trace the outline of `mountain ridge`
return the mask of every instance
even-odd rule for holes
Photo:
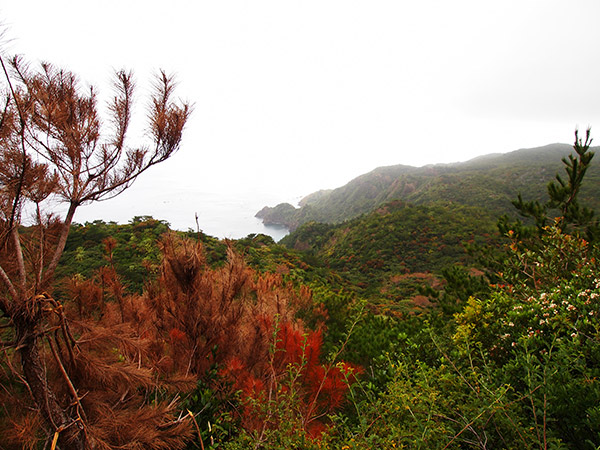
[[[479,156],[464,162],[432,164],[418,167],[404,165],[382,166],[355,178],[339,188],[317,191],[304,197],[297,208],[289,204],[281,204],[274,207],[264,207],[257,215],[266,224],[286,225],[292,231],[305,222],[339,223],[360,216],[387,202],[398,199],[413,204],[426,204],[439,201],[454,202],[469,206],[484,206],[499,215],[513,211],[511,202],[521,191],[526,198],[534,200],[544,198],[547,185],[561,168],[561,158],[568,156],[574,148],[568,144],[555,143],[533,148],[524,148],[505,153],[495,153]],[[592,163],[588,177],[592,179],[582,195],[594,208],[600,206],[596,195],[592,195],[600,179],[600,169]]]

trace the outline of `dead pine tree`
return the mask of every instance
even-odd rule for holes
[[[53,277],[64,249],[73,217],[78,207],[91,202],[112,198],[127,189],[137,177],[151,167],[171,157],[179,148],[183,130],[190,113],[190,104],[173,101],[174,85],[173,78],[160,71],[155,81],[149,116],[150,141],[147,147],[129,148],[127,136],[132,113],[133,75],[124,71],[116,72],[114,97],[109,107],[108,124],[101,120],[94,88],[84,88],[74,73],[44,63],[34,70],[17,57],[10,60],[0,59],[4,81],[1,87],[3,96],[0,113],[0,324],[6,332],[0,334],[1,367],[9,367],[33,403],[49,438],[59,449],[107,448],[91,433],[82,398],[86,394],[80,391],[72,371],[82,350],[70,329],[62,305],[52,298]],[[49,366],[54,368],[54,379],[50,381]],[[52,207],[59,201],[65,208]]]

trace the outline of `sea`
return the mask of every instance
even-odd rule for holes
[[[277,242],[290,232],[287,228],[279,226],[266,226],[254,215],[265,206],[274,206],[284,201],[296,205],[301,197],[294,197],[280,193],[251,191],[231,192],[210,192],[192,188],[168,189],[159,190],[141,187],[137,189],[131,188],[115,198],[79,207],[73,221],[82,224],[99,220],[106,222],[129,223],[135,216],[148,216],[168,222],[172,229],[184,231],[199,229],[206,234],[222,239],[240,239],[252,234],[265,234],[270,236]]]

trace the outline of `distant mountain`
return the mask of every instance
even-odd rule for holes
[[[552,144],[543,147],[517,150],[509,153],[484,155],[466,162],[415,167],[403,165],[381,167],[354,179],[344,186],[333,190],[319,191],[309,195],[302,200],[299,209],[287,204],[264,208],[256,215],[267,224],[278,224],[286,226],[292,230],[306,222],[339,223],[364,214],[389,201],[398,200],[417,206],[439,202],[449,202],[467,206],[482,207],[495,216],[514,211],[511,202],[521,192],[525,200],[545,199],[547,184],[554,179],[556,173],[564,171],[561,159],[572,152],[572,146],[565,144]],[[600,165],[595,160],[586,176],[586,183],[580,199],[596,210],[600,209]]]

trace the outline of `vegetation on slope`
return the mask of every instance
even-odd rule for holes
[[[512,212],[511,202],[520,191],[529,200],[541,200],[544,196],[546,186],[560,168],[560,160],[571,152],[572,147],[564,144],[554,144],[539,148],[519,150],[505,154],[484,156],[462,163],[430,165],[418,168],[403,165],[378,168],[351,181],[345,186],[329,191],[323,191],[305,198],[297,210],[290,205],[280,205],[274,208],[263,208],[259,216],[268,222],[284,224],[293,230],[302,224],[311,221],[327,223],[338,223],[371,211],[380,205],[395,199],[418,205],[442,201],[484,208],[496,216]],[[600,168],[592,167],[588,175],[589,182],[580,195],[593,208],[600,208]]]
[[[223,362],[222,368],[207,374],[185,402],[203,420],[211,422],[211,429],[199,425],[205,447],[234,449],[249,448],[435,448],[545,448],[592,449],[600,445],[597,404],[600,400],[599,319],[596,309],[600,300],[598,223],[594,215],[581,205],[579,194],[587,167],[583,157],[569,175],[551,189],[548,202],[515,202],[525,222],[506,218],[500,222],[507,244],[483,268],[489,276],[467,270],[471,262],[464,245],[498,246],[491,215],[482,209],[451,203],[408,205],[395,200],[370,213],[338,225],[308,223],[289,236],[281,245],[262,235],[252,235],[233,244],[267,277],[274,273],[301,289],[305,296],[294,316],[304,324],[304,344],[294,344],[293,334],[276,334],[271,355],[289,355],[287,372],[280,372],[269,398],[261,396],[266,382],[247,370],[246,363]],[[327,422],[318,421],[310,412],[315,386],[309,379],[322,369],[321,389],[332,389],[327,395],[335,399]],[[401,303],[418,291],[428,296],[427,308],[394,308],[391,299]],[[319,355],[322,362],[343,358],[339,373],[318,364],[310,355]],[[237,394],[223,389],[223,380],[234,375]],[[341,391],[348,392],[345,403],[339,401]],[[436,282],[426,276],[435,272]],[[386,304],[380,302],[389,293]]]
[[[148,216],[136,216],[127,224],[120,224],[98,220],[84,224],[73,224],[65,248],[58,271],[58,278],[68,278],[75,277],[89,279],[110,261],[128,292],[141,292],[145,284],[155,278],[162,256],[159,245],[161,238],[170,228],[167,222]],[[207,235],[188,232],[181,234],[195,237],[205,244],[207,259],[211,265],[225,260],[226,252],[225,244]],[[107,254],[107,245],[111,247]]]
[[[133,145],[128,138],[128,129],[135,110],[133,103],[135,84],[132,73],[122,70],[115,73],[114,89],[104,111],[100,111],[96,89],[81,82],[76,74],[47,63],[30,65],[20,56],[9,58],[0,56],[3,75],[0,89],[3,97],[0,115],[0,305],[0,367],[3,427],[12,420],[11,407],[25,414],[25,420],[0,433],[4,441],[19,436],[27,441],[21,447],[35,448],[38,432],[47,435],[43,447],[76,450],[107,447],[129,441],[136,447],[159,448],[181,445],[186,436],[185,423],[175,420],[165,428],[165,423],[173,419],[174,406],[163,402],[148,403],[143,389],[158,383],[149,372],[133,362],[133,348],[123,349],[123,365],[98,348],[99,341],[88,334],[85,325],[71,322],[64,305],[53,297],[56,273],[76,211],[81,205],[119,195],[147,170],[171,157],[179,149],[183,131],[191,110],[189,103],[174,101],[175,81],[163,71],[155,79],[148,99],[146,139],[137,139]],[[117,342],[128,333],[116,326],[105,334]],[[121,308],[121,291],[115,288],[114,294]],[[31,227],[23,226],[29,218]]]
[[[336,221],[355,216],[339,224],[309,223],[287,238],[288,248],[261,234],[236,241],[220,241],[200,233],[172,233],[165,222],[142,216],[123,226],[99,221],[82,226],[70,224],[78,205],[121,193],[147,168],[164,160],[177,150],[190,108],[169,102],[173,81],[161,74],[152,104],[151,129],[154,150],[124,150],[133,83],[129,74],[118,72],[117,94],[111,107],[114,134],[103,139],[93,92],[79,90],[76,76],[48,65],[33,71],[14,58],[0,125],[0,378],[0,432],[2,449],[250,449],[384,449],[403,448],[452,449],[599,449],[600,440],[600,222],[595,215],[597,180],[589,132],[583,140],[576,134],[573,154],[562,160],[566,173],[548,185],[545,202],[534,187],[513,202],[521,218],[502,217],[497,224],[505,243],[499,246],[492,237],[492,218],[503,195],[499,178],[528,187],[546,182],[526,159],[538,159],[534,152],[519,153],[512,164],[497,164],[502,157],[478,158],[466,166],[431,166],[432,178],[415,177],[410,168],[385,168],[359,179],[358,188],[345,197],[326,191],[305,199],[302,220],[320,212],[319,203],[339,199]],[[471,271],[463,246],[491,247],[479,260],[482,272]],[[419,284],[423,307],[393,308],[414,294]],[[65,201],[70,207],[63,217],[55,216],[49,198]],[[28,228],[20,221],[30,206],[36,218]]]
[[[165,222],[140,216],[124,226],[100,221],[73,226],[57,275],[65,279],[47,300],[45,315],[50,332],[42,347],[49,386],[60,394],[60,401],[77,398],[72,407],[85,416],[86,432],[105,449],[120,449],[143,445],[157,448],[286,449],[386,449],[403,448],[458,449],[514,448],[593,449],[600,447],[600,277],[600,237],[598,221],[581,195],[592,171],[589,138],[575,143],[576,156],[563,162],[568,172],[551,185],[547,201],[520,199],[514,203],[521,218],[501,218],[498,235],[492,211],[447,200],[423,205],[391,200],[372,211],[338,224],[306,223],[278,244],[266,235],[252,235],[236,241],[220,241],[200,233],[173,233]],[[6,449],[50,447],[62,431],[49,432],[34,408],[14,360],[14,339],[6,317],[0,317],[6,359],[0,362],[1,398],[0,427]],[[481,271],[471,270],[475,260],[465,251],[469,247],[491,247],[478,261]],[[78,389],[74,392],[64,386],[65,379]],[[24,240],[37,230],[23,230]],[[114,428],[115,420],[130,425]]]
[[[434,284],[442,269],[454,264],[473,265],[474,261],[467,252],[468,246],[487,245],[498,238],[494,217],[486,210],[454,203],[440,203],[428,205],[408,205],[400,201],[392,201],[370,213],[337,225],[328,225],[309,223],[300,227],[282,240],[281,244],[294,248],[312,252],[315,256],[344,279],[348,286],[373,302],[386,304],[388,308],[396,309],[406,307],[406,302],[419,293],[419,288],[425,283]]]

